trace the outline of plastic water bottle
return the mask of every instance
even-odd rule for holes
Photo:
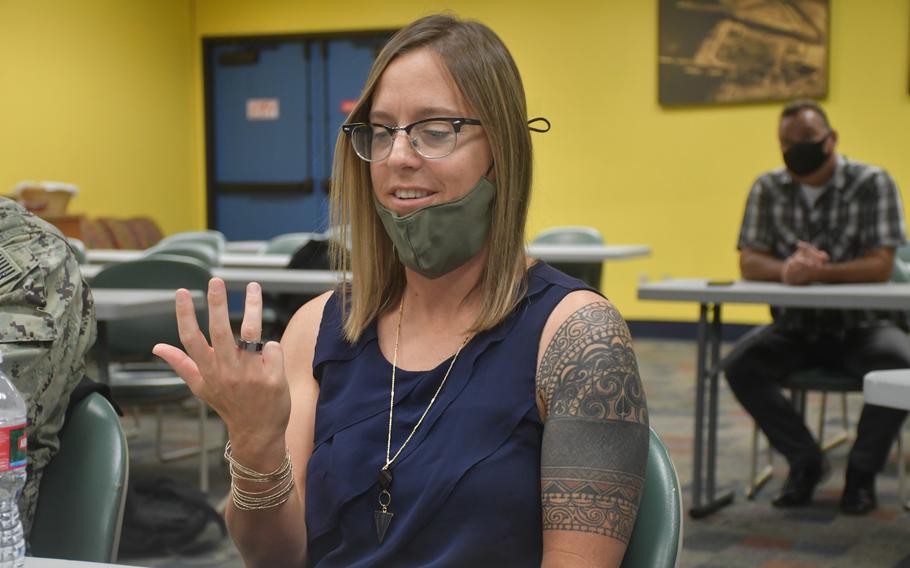
[[[25,548],[25,540],[18,508],[18,499],[26,480],[27,450],[26,426],[27,422],[27,409],[25,401],[8,377],[0,367],[0,568],[19,568],[24,566]],[[0,363],[2,363],[2,352],[0,352]]]

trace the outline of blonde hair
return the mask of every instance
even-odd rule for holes
[[[478,285],[482,296],[480,311],[471,331],[477,332],[492,328],[508,316],[526,290],[526,262],[524,252],[524,236],[532,174],[532,152],[523,85],[516,65],[505,45],[491,29],[478,22],[461,20],[451,15],[434,15],[417,20],[394,35],[378,55],[371,69],[362,94],[348,118],[348,122],[367,122],[376,86],[387,66],[399,55],[422,48],[429,48],[439,55],[462,95],[482,123],[492,152],[496,191],[488,240],[489,254]],[[339,229],[332,246],[333,269],[351,271],[353,286],[342,285],[340,289],[345,337],[353,343],[376,317],[400,301],[405,288],[405,271],[374,209],[369,165],[357,156],[345,134],[340,132],[336,142],[330,203],[332,225]]]

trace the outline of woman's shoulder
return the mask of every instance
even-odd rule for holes
[[[564,321],[573,313],[579,310],[592,305],[603,306],[609,306],[614,309],[613,305],[609,300],[599,293],[595,291],[586,289],[580,289],[572,291],[565,295],[561,301],[554,308],[550,315],[550,320]]]
[[[618,309],[607,298],[592,290],[581,289],[570,292],[563,297],[550,313],[542,335],[541,345],[547,345],[555,334],[557,330],[565,326],[575,326],[575,332],[580,332],[586,328],[592,331],[597,328],[606,326],[613,327],[619,326],[625,329],[625,323]]]
[[[541,335],[538,347],[538,365],[541,372],[548,359],[558,358],[565,349],[573,350],[582,346],[590,346],[596,343],[625,342],[630,339],[628,328],[620,312],[608,299],[596,292],[588,289],[574,290],[566,294],[550,313]]]

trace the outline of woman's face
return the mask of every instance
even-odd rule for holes
[[[402,132],[396,132],[391,153],[387,159],[370,165],[373,190],[381,205],[401,216],[431,204],[453,201],[467,194],[492,165],[492,156],[490,146],[482,126],[464,125],[457,137],[457,145],[450,155],[436,159],[427,159],[416,152]],[[369,122],[391,126],[404,126],[423,119],[437,117],[477,118],[466,104],[439,56],[428,47],[398,56],[384,71],[374,92]]]

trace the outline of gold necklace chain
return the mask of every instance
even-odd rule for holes
[[[391,453],[391,441],[393,418],[395,394],[397,360],[404,301],[404,295],[402,298],[399,309],[395,346],[393,356],[390,399],[386,460],[382,470],[387,470],[398,457],[409,442],[420,426],[435,402],[449,375],[461,351],[468,342],[471,336],[469,334],[456,351],[448,368],[443,378],[426,408],[421,416],[411,431],[394,456],[390,457]]]

